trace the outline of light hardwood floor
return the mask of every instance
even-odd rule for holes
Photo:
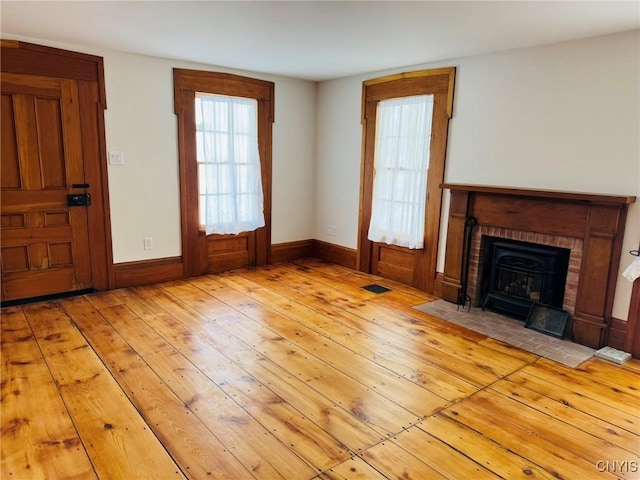
[[[2,310],[2,447],[1,475],[3,479],[52,478],[144,479],[149,478],[308,479],[395,478],[408,479],[545,478],[579,479],[638,478],[640,446],[640,362],[633,360],[619,366],[593,358],[574,370],[422,313],[410,308],[431,298],[416,290],[319,261],[306,261],[245,270],[146,287],[119,290]],[[372,282],[390,286],[393,291],[377,295],[360,288]]]

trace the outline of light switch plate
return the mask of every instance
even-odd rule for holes
[[[109,165],[124,165],[124,152],[120,151],[109,151]]]

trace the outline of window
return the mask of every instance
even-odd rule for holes
[[[411,248],[423,248],[424,240],[425,213],[432,115],[433,115],[433,95],[422,95],[380,101],[378,105],[374,162],[374,176],[371,218],[368,235],[369,240]]]
[[[196,136],[196,158],[198,166],[199,212],[200,224],[205,227],[206,234],[235,234],[246,231],[252,231],[265,225],[263,210],[263,197],[260,160],[258,147],[257,104],[256,99],[196,93],[195,98]]]
[[[266,81],[227,73],[181,69],[174,69],[174,105],[177,121],[181,206],[182,261],[185,276],[192,276],[269,263],[271,248],[271,216],[272,126],[274,119],[274,83]],[[241,231],[236,234],[207,234],[204,227],[208,209],[212,211],[213,224],[223,225],[222,232]],[[246,211],[257,212],[258,219],[253,215],[246,215]]]
[[[362,104],[363,146],[357,266],[359,270],[395,280],[433,293],[435,288],[442,193],[440,186],[444,179],[447,140],[449,121],[452,115],[455,74],[455,67],[406,72],[363,81]]]

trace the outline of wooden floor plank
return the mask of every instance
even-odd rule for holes
[[[303,380],[280,367],[266,357],[262,356],[250,366],[247,364],[246,368],[279,396],[354,452],[362,451],[384,439],[384,435],[370,426],[365,419],[360,418],[334,402],[309,385]],[[242,365],[242,360],[236,360]]]
[[[34,339],[22,336],[23,340],[7,342],[2,345],[0,370],[2,374],[2,381],[0,411],[2,439],[0,473],[2,478],[52,478],[63,479],[86,478],[97,478],[94,469],[57,389],[46,364]],[[31,331],[24,321],[26,330]]]
[[[576,441],[570,438],[565,438],[561,444],[554,443],[542,438],[537,434],[518,425],[518,416],[507,418],[470,400],[465,400],[437,414],[459,422],[496,442],[508,450],[536,465],[553,477],[572,479],[593,478],[599,474],[596,463],[585,459],[565,449],[566,443]],[[601,478],[616,478],[614,474],[603,473]]]
[[[342,283],[348,283],[359,288],[372,284],[381,284],[392,291],[390,293],[397,292],[406,295],[403,297],[409,304],[419,304],[439,298],[422,291],[396,281],[356,271],[326,263],[314,261],[306,260],[296,263],[296,270],[304,272],[312,272],[319,281],[327,280],[323,281],[329,285],[335,284],[336,280]],[[277,266],[279,267],[292,268],[287,264]]]
[[[200,335],[216,348],[228,350],[227,358],[266,385],[295,408],[326,430],[354,451],[358,451],[376,443],[383,439],[380,434],[367,425],[362,419],[343,409],[321,391],[316,390],[304,380],[279,366],[270,359],[254,350],[230,332],[226,330],[221,330],[217,324],[207,324]],[[204,312],[208,311],[204,301],[201,306]]]
[[[383,442],[369,449],[361,454],[362,458],[370,465],[387,477],[394,476],[397,478],[416,479],[431,479],[438,480],[447,478],[434,469],[405,450],[395,443],[390,442]]]
[[[60,389],[97,472],[101,478],[185,478],[179,469],[143,420],[136,416],[125,395],[107,376],[99,376],[76,384],[63,385]]]
[[[508,344],[500,340],[487,337],[479,341],[480,344],[505,354],[522,360],[527,363],[535,362],[540,356],[513,345]]]
[[[640,372],[640,359],[635,358],[631,358],[626,361],[622,367],[626,369],[631,370],[638,372]]]
[[[589,434],[571,424],[550,416],[530,406],[517,401],[498,392],[494,389],[490,388],[473,395],[470,400],[494,415],[505,418],[515,419],[519,428],[526,430],[553,444],[560,445],[564,439],[580,437],[581,442],[568,442],[563,445],[564,449],[594,465],[597,461],[604,458],[629,459],[633,457],[632,453],[594,435]]]
[[[399,313],[385,308],[381,311],[377,306],[369,303],[363,306],[357,306],[352,309],[364,318],[374,318],[378,321],[384,321],[386,328],[399,334],[403,334],[414,338],[418,338],[421,343],[432,346],[457,358],[466,360],[470,365],[476,365],[478,369],[492,373],[496,378],[500,378],[524,366],[525,362],[510,355],[506,355],[489,349],[479,343],[486,337],[482,335],[471,338],[448,335],[445,328],[440,323],[436,325],[430,324],[425,321],[428,316],[416,311],[409,310]]]
[[[32,332],[27,322],[22,309],[18,307],[10,307],[2,309],[2,313],[0,316],[1,333],[0,340],[1,344],[24,341],[28,340],[32,338]]]
[[[150,367],[106,321],[89,303],[77,298],[66,308],[67,312],[83,330],[88,340],[107,366],[132,403],[148,422],[151,429],[162,442],[180,467],[190,478],[205,478],[214,472],[221,478],[253,478],[250,472],[203,422],[190,412],[186,406]]]
[[[94,308],[99,309],[111,306],[120,305],[123,303],[122,301],[114,291],[107,291],[103,292],[98,292],[85,298]]]
[[[415,431],[407,432],[407,438],[398,439],[411,447],[427,441],[430,447],[423,455],[434,457],[434,463],[451,472],[451,478],[477,478],[493,476],[510,479],[557,478],[530,461],[518,455],[496,442],[491,438],[481,434],[449,417],[434,415],[418,425],[420,429]],[[452,457],[462,459],[456,462],[451,461]]]
[[[340,345],[413,382],[447,400],[452,401],[461,399],[477,390],[475,386],[410,354],[398,356],[395,348],[387,343],[341,323],[335,316],[325,316],[281,294],[271,291],[248,279],[223,277],[220,282],[237,290],[319,335],[318,342],[322,344],[322,337]],[[193,283],[208,292],[213,283],[212,279],[207,278]],[[316,336],[311,333],[307,338]]]
[[[386,369],[326,337],[320,337],[312,330],[301,323],[295,324],[287,317],[264,305],[253,301],[243,294],[230,288],[222,289],[221,291],[227,305],[242,313],[271,332],[284,338],[303,349],[309,355],[313,355],[319,360],[326,359],[327,363],[350,378],[357,378],[359,382],[419,417],[429,415],[449,404],[446,400],[413,382]],[[258,331],[256,327],[249,325],[249,328]]]
[[[630,415],[637,415],[640,411],[638,400],[634,394],[627,392],[623,385],[619,388],[608,383],[599,381],[595,382],[586,374],[577,370],[564,366],[543,358],[523,370],[523,371],[536,376],[555,385],[564,386],[571,389],[578,390],[584,388],[588,388],[592,399],[596,400],[606,405],[609,405]]]
[[[421,419],[406,410],[337,370],[326,363],[314,358],[278,334],[271,332],[264,327],[256,328],[249,319],[226,316],[214,317],[216,323],[209,328],[223,327],[229,335],[240,336],[259,353],[279,365],[286,365],[288,371],[304,380],[316,390],[332,397],[336,403],[349,411],[358,418],[365,421],[369,426],[385,434],[391,433],[390,428],[398,429],[398,423],[391,424],[387,421],[390,415],[397,419],[404,419],[404,427]],[[210,342],[216,342],[216,338],[210,338]],[[211,307],[203,307],[206,309],[216,310]],[[205,337],[207,332],[202,332]]]
[[[450,436],[438,437],[426,432],[434,429],[431,421],[436,417],[432,416],[414,427],[394,437],[393,441],[447,478],[495,479],[500,477],[487,468],[486,455],[493,449],[497,448],[489,439],[480,445],[460,436],[460,442],[450,441]],[[499,457],[502,463],[508,463],[510,455],[502,448],[494,458]],[[445,433],[454,435],[456,432],[451,429],[445,429]],[[506,475],[501,478],[511,478]],[[500,469],[501,473],[507,469]]]
[[[359,457],[353,457],[323,473],[322,478],[326,480],[366,480],[387,479],[391,477],[384,475]]]
[[[620,410],[615,407],[592,398],[581,388],[576,388],[569,384],[561,385],[553,382],[553,378],[542,379],[524,369],[509,376],[508,380],[532,390],[572,408],[602,419],[618,427],[626,430],[634,434],[640,434],[640,416],[631,414]]]
[[[144,292],[131,288],[126,289],[118,289],[111,292],[125,305],[137,315],[141,317],[154,314],[158,314],[163,312],[162,308],[149,299],[145,297]],[[87,297],[88,300],[91,297]]]
[[[304,480],[402,478],[527,478],[636,478],[635,466],[640,454],[640,361],[633,359],[621,366],[595,358],[571,369],[411,308],[434,298],[410,286],[312,259],[82,296],[56,301],[4,308],[0,313],[1,478],[211,478]],[[392,288],[379,296],[361,288],[374,282]]]
[[[304,462],[243,409],[228,395],[167,342],[141,319],[131,311],[122,306],[102,308],[100,312],[127,342],[131,344],[139,352],[148,352],[144,357],[146,363],[198,419],[220,438],[224,438],[224,444],[256,478],[272,479],[279,478],[291,478],[295,473],[310,476],[314,473],[313,469]]]
[[[185,478],[182,473],[149,428],[84,338],[56,303],[31,305],[23,309],[45,356],[48,366],[88,453],[99,477],[114,478]]]
[[[400,322],[396,323],[399,315],[383,307],[350,300],[345,295],[327,287],[314,286],[311,282],[288,272],[276,271],[272,270],[263,271],[249,271],[240,273],[243,277],[251,279],[265,279],[270,288],[293,298],[304,298],[305,303],[321,313],[333,317],[358,330],[390,343],[396,348],[419,356],[430,363],[446,370],[468,382],[478,386],[485,386],[516,369],[521,363],[514,362],[508,367],[502,367],[497,372],[492,361],[496,356],[492,351],[474,355],[470,352],[474,349],[478,349],[478,341],[485,337],[480,335],[475,337],[474,341],[467,341],[463,347],[457,349],[463,351],[463,356],[459,357],[447,346],[441,344],[440,340],[445,338],[445,334],[429,331],[419,325],[419,321],[406,318],[404,324]],[[463,339],[455,339],[456,343]]]
[[[290,342],[284,341],[279,336],[271,334],[264,329],[257,332],[252,330],[250,340],[254,341],[257,350],[275,363],[281,366],[285,365],[291,373],[303,379],[314,388],[328,395],[344,408],[350,411],[357,417],[365,421],[373,428],[385,434],[389,434],[399,427],[406,427],[420,420],[420,417],[407,410],[393,401],[388,399],[374,390],[346,375],[328,364],[317,359]],[[242,335],[249,339],[249,330],[244,328],[244,324],[237,325],[221,320],[217,322],[227,328],[242,332]],[[388,422],[390,415],[397,420],[402,419],[401,423]]]
[[[589,361],[582,364],[575,370],[584,374],[588,382],[597,379],[599,383],[607,385],[615,391],[620,390],[636,398],[639,406],[640,404],[640,373],[634,371],[626,368],[621,368],[616,365],[593,356]]]
[[[151,325],[180,352],[219,386],[248,412],[285,444],[289,445],[298,455],[319,470],[323,470],[348,458],[350,454],[343,445],[318,427],[305,416],[284,402],[261,382],[243,370],[222,354],[205,338],[193,334],[191,330],[199,328],[191,321],[190,329],[168,314],[151,316],[144,319]],[[183,308],[168,298],[160,294],[156,300],[169,308]],[[207,330],[211,326],[204,325],[202,330]]]
[[[494,384],[490,388],[519,402],[525,407],[531,407],[553,418],[569,424],[584,432],[594,436],[606,442],[624,449],[629,453],[634,454],[633,446],[640,446],[640,435],[634,434],[605,420],[583,412],[571,406],[509,381],[504,380]]]

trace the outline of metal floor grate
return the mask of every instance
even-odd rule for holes
[[[362,288],[368,291],[378,294],[390,291],[390,289],[386,287],[379,285],[375,284],[372,284],[364,286]]]

